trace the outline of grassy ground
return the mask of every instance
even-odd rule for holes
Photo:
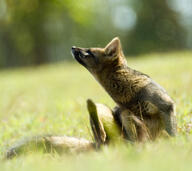
[[[63,63],[35,68],[28,68],[0,71],[0,149],[1,155],[6,148],[21,138],[34,135],[47,134],[67,135],[86,138],[90,140],[92,139],[85,102],[87,98],[92,98],[94,101],[104,103],[111,107],[115,105],[110,98],[86,70],[78,64]],[[160,139],[152,143],[129,145],[120,144],[112,147],[106,147],[100,152],[93,152],[85,154],[73,155],[53,156],[46,154],[35,153],[8,161],[0,161],[0,170],[83,170],[128,170],[192,170],[192,164],[191,160],[192,156],[192,53],[186,52],[181,53],[160,54],[153,54],[146,57],[142,57],[135,59],[128,59],[129,66],[148,74],[165,88],[177,104],[177,110],[178,128],[179,134],[177,138],[166,140]]]

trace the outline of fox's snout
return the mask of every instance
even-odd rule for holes
[[[84,61],[83,62],[83,58],[85,57],[85,54],[84,54],[82,49],[75,47],[77,46],[72,46],[71,51],[71,52],[73,56],[78,62],[84,66],[86,65]]]
[[[72,55],[74,56],[76,52],[76,47],[74,46],[72,46],[71,51]]]
[[[72,46],[71,50],[73,55],[73,56],[82,57],[86,56],[87,54],[83,48],[79,48],[75,46]]]
[[[71,51],[73,52],[77,51],[78,48],[76,46],[72,46]]]
[[[79,51],[77,47],[76,46],[72,46],[71,50],[72,54],[74,57],[78,55],[79,57]]]
[[[83,58],[86,54],[83,49],[75,47],[74,45],[71,49],[72,53],[72,54],[76,59],[76,57],[81,58]]]

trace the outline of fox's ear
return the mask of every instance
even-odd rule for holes
[[[117,55],[121,50],[121,46],[120,39],[117,37],[116,37],[110,42],[109,43],[105,48],[105,54],[108,56],[112,56],[113,57]]]

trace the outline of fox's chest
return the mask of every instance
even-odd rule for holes
[[[122,81],[118,80],[110,79],[109,81],[109,79],[101,83],[103,87],[106,91],[118,105],[120,103],[125,103],[130,101],[133,95],[133,91],[130,89],[132,88],[127,85],[131,85],[127,82],[125,85]]]
[[[142,77],[130,75],[112,75],[105,79],[101,80],[100,81],[101,84],[108,93],[117,104],[126,104],[130,102],[140,90],[144,87],[150,82],[149,78],[148,78],[144,76]]]
[[[159,111],[158,106],[157,106],[150,101],[138,101],[133,104],[131,104],[127,106],[126,107],[136,115],[140,116],[153,115],[157,114]]]

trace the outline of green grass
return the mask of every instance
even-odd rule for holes
[[[86,138],[92,140],[88,118],[88,113],[86,109],[86,99],[90,98],[97,102],[104,103],[111,107],[114,107],[114,103],[106,93],[88,72],[83,67],[76,63],[61,63],[63,64],[47,65],[35,68],[26,68],[10,70],[0,71],[0,151],[2,156],[4,150],[23,137],[44,134],[49,134],[66,135]],[[181,53],[159,54],[153,54],[133,59],[128,59],[128,65],[149,75],[166,89],[171,97],[175,100],[177,107],[178,131],[180,132],[176,138],[166,140],[160,139],[152,143],[129,145],[118,144],[114,147],[105,147],[102,151],[76,155],[65,154],[61,156],[35,153],[24,155],[9,161],[0,161],[0,170],[63,170],[128,170],[192,170],[192,68],[192,53],[188,52]]]

